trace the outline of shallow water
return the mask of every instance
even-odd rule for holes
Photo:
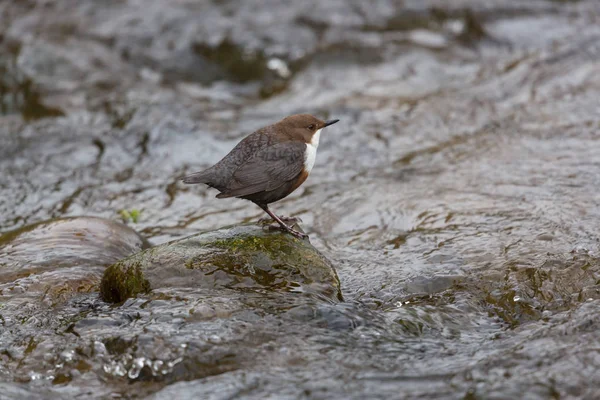
[[[600,6],[594,1],[451,1],[303,2],[291,5],[275,1],[213,2],[133,0],[103,4],[63,0],[55,2],[3,2],[0,8],[0,231],[5,233],[49,218],[84,215],[119,219],[121,210],[141,210],[139,220],[128,224],[156,245],[197,232],[261,218],[262,211],[244,200],[216,200],[211,189],[179,185],[176,178],[215,163],[245,135],[288,114],[303,112],[342,120],[322,133],[316,164],[307,182],[292,196],[272,206],[277,212],[301,217],[314,245],[335,263],[346,302],[333,304],[319,300],[248,295],[244,300],[224,292],[182,290],[177,296],[154,294],[110,307],[89,286],[51,302],[38,300],[40,288],[1,272],[0,398],[252,398],[596,398],[600,396],[599,309],[600,134]],[[73,269],[56,266],[50,281],[74,280]],[[89,262],[91,278],[96,278],[99,263]]]

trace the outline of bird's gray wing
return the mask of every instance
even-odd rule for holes
[[[303,170],[305,159],[306,144],[301,142],[283,142],[265,148],[260,151],[241,165],[233,174],[226,188],[217,197],[221,198],[228,197],[237,197],[244,196],[260,192],[273,190],[298,176]]]
[[[183,182],[187,184],[205,183],[220,190],[226,187],[233,173],[243,164],[263,149],[276,143],[270,133],[270,127],[265,127],[253,133],[242,140],[222,159],[216,164],[205,170],[188,175],[182,178]]]

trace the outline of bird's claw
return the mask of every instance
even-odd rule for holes
[[[271,230],[285,231],[302,240],[308,238],[308,235],[304,233],[295,230],[291,228],[286,226],[286,227],[281,226],[272,224],[273,225],[268,225],[268,229]]]
[[[294,236],[302,240],[308,238],[308,235],[304,233],[296,231],[297,230],[291,229],[288,232]]]

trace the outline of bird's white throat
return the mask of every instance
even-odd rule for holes
[[[318,129],[314,134],[311,140],[311,142],[306,144],[307,148],[306,147],[305,160],[305,169],[309,174],[312,169],[315,163],[317,150],[319,143],[321,131],[323,129]]]

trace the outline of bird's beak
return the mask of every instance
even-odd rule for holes
[[[330,120],[326,121],[324,126],[322,127],[326,127],[334,124],[338,122],[340,120],[338,119],[333,119],[335,120]]]

